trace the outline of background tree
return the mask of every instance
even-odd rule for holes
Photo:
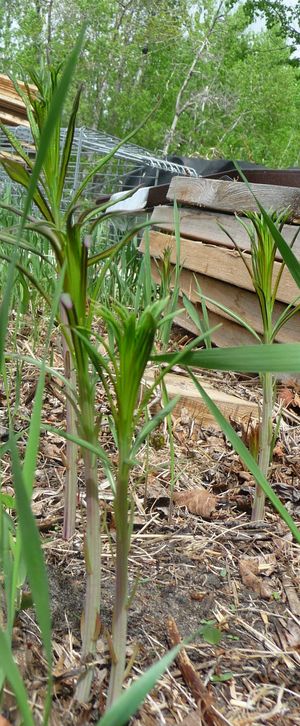
[[[44,51],[50,63],[62,61],[73,45],[83,21],[88,23],[86,43],[77,71],[76,84],[83,83],[84,87],[78,123],[121,137],[143,119],[160,99],[160,104],[136,137],[136,142],[160,153],[198,154],[204,156],[231,156],[276,166],[299,165],[299,136],[297,120],[299,113],[299,64],[292,51],[297,38],[297,25],[292,16],[292,6],[298,18],[300,1],[293,5],[279,0],[269,1],[203,0],[199,3],[189,0],[61,0],[0,0],[0,40],[1,54],[0,71],[20,74],[20,68],[37,64]],[[260,31],[254,33],[250,25],[259,13],[266,21]]]

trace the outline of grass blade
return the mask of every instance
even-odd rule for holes
[[[147,695],[152,689],[157,681],[174,660],[181,649],[182,645],[178,645],[170,651],[159,661],[149,668],[146,672],[123,693],[118,700],[105,714],[98,722],[96,726],[125,726],[137,710]]]
[[[180,350],[180,364],[198,368],[209,368],[215,370],[221,370],[247,372],[281,372],[285,371],[293,373],[300,373],[300,343],[294,343],[292,344],[267,344],[219,349],[191,351],[185,352]],[[178,362],[178,358],[179,352],[151,356],[151,360],[159,363],[164,362],[172,365]]]
[[[62,153],[59,177],[59,183],[57,193],[58,203],[60,203],[63,192],[65,180],[68,168],[74,135],[76,120],[82,88],[80,87],[75,97],[71,114],[69,120],[65,141]]]
[[[235,322],[246,329],[250,334],[260,342],[260,336],[243,318],[229,308],[224,305],[216,300],[204,294],[200,293],[199,295],[201,304],[206,301],[212,304],[223,312],[229,317]]]
[[[34,602],[37,618],[41,633],[49,670],[47,696],[45,710],[44,723],[47,723],[51,702],[52,680],[51,676],[52,660],[51,623],[50,600],[47,574],[41,546],[39,533],[31,509],[25,485],[18,452],[14,436],[10,436],[10,445],[12,464],[13,477],[15,490],[17,511],[22,541],[22,551],[25,559],[29,581]]]
[[[4,632],[0,629],[0,664],[5,674],[6,679],[8,680],[15,695],[22,717],[24,726],[35,726],[34,722],[28,703],[28,696],[18,668],[12,656],[10,645]]]
[[[2,368],[2,364],[3,360],[5,339],[8,325],[8,321],[10,301],[11,294],[13,286],[14,278],[14,274],[15,268],[14,261],[12,261],[9,267],[7,280],[1,304],[0,309],[0,369]]]
[[[160,410],[152,419],[148,420],[144,426],[141,430],[137,435],[132,448],[131,452],[131,456],[133,459],[138,452],[141,446],[145,439],[149,436],[152,431],[164,418],[170,414],[180,399],[180,396],[177,396],[170,400],[169,400],[165,407]]]
[[[45,159],[49,151],[49,145],[56,127],[57,121],[61,114],[65,102],[65,98],[69,89],[76,67],[76,62],[82,48],[85,34],[85,25],[81,31],[74,48],[70,54],[65,66],[60,80],[54,92],[52,101],[46,121],[42,131],[35,163],[32,172],[29,186],[24,208],[20,231],[20,235],[23,229],[25,222],[39,177]]]

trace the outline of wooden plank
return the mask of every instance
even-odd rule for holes
[[[180,249],[180,263],[186,269],[201,273],[210,277],[234,284],[244,289],[254,292],[251,278],[238,252],[197,241],[181,238]],[[149,235],[150,251],[151,257],[162,259],[165,249],[169,248],[171,252],[170,260],[174,265],[176,261],[176,241],[174,235],[169,235],[152,230]],[[300,295],[300,290],[286,267],[283,271],[277,294],[277,300],[290,304],[294,299]],[[280,262],[274,262],[274,282],[281,267]],[[251,267],[251,255],[244,252],[246,261]],[[143,239],[139,249],[144,252],[144,243]]]
[[[24,126],[29,127],[30,125],[27,119],[27,117],[19,115],[13,114],[11,114],[0,109],[0,119],[4,124],[9,125],[16,126],[20,125]]]
[[[21,98],[21,97],[17,96],[15,97],[10,94],[6,92],[2,92],[0,89],[0,103],[1,107],[6,106],[10,108],[17,108],[26,113],[26,108],[25,104]]]
[[[232,215],[189,208],[181,208],[179,212],[180,232],[182,237],[209,243],[231,249],[235,249],[234,244],[220,226],[224,227],[239,246],[242,251],[251,251],[251,246],[248,234],[240,222]],[[174,212],[173,207],[163,205],[155,208],[150,219],[156,227],[163,231],[170,232],[174,232]],[[300,228],[290,225],[284,225],[282,232],[285,241],[290,245]],[[298,234],[294,243],[293,248],[294,253],[300,262],[300,234]],[[278,260],[282,259],[280,254],[277,250],[276,259]],[[243,222],[250,225],[250,221],[243,217]]]
[[[219,326],[211,335],[211,339],[212,343],[219,347],[233,347],[238,346],[253,345],[254,339],[252,335],[243,327],[209,310],[209,322],[211,327]],[[185,330],[197,336],[199,335],[199,329],[192,321],[185,309],[181,298],[178,299],[178,307],[182,312],[178,315],[174,317],[174,323],[181,327]],[[202,311],[200,303],[194,303],[194,305],[201,320],[202,318]]]
[[[217,302],[227,307],[244,320],[259,334],[263,334],[263,328],[258,299],[256,294],[221,281],[197,273],[193,273],[188,270],[183,269],[180,276],[180,288],[187,296],[191,301],[199,302],[199,296],[197,292],[197,282],[199,283],[203,293]],[[286,323],[284,327],[280,329],[276,338],[277,342],[286,343],[299,342],[300,338],[300,313],[298,313]],[[207,308],[212,311],[225,318],[232,320],[231,316],[219,308],[212,302],[206,301]],[[284,310],[286,306],[280,302],[276,302],[274,308],[274,321],[276,321]],[[159,260],[155,261],[151,260],[152,270],[161,263]],[[253,336],[253,343],[256,341]]]
[[[19,96],[16,90],[12,81],[8,76],[4,74],[0,74],[0,90],[4,89],[8,90],[11,94],[19,98]],[[27,88],[29,88],[32,93],[36,96],[37,89],[34,84],[27,84],[22,81],[18,81],[18,86],[19,84],[20,89],[27,93]]]
[[[181,396],[180,400],[173,410],[172,415],[180,417],[183,413],[183,409],[187,409],[188,413],[194,420],[206,427],[213,427],[219,430],[219,425],[206,406],[191,380],[187,376],[174,374],[166,374],[164,379],[169,397],[173,398],[177,395]],[[251,418],[258,419],[259,413],[257,404],[215,389],[199,376],[199,381],[207,393],[222,412],[226,419],[243,422],[246,426]],[[151,369],[147,369],[144,375],[144,381],[146,385],[150,385],[154,382],[155,371]]]
[[[241,182],[204,179],[206,178],[193,178],[173,177],[168,191],[167,198],[172,201],[176,198],[177,202],[221,211],[232,212],[260,211],[253,196],[245,184]],[[279,210],[290,209],[290,218],[300,217],[300,189],[295,187],[283,187],[265,184],[252,184],[251,189],[265,209]]]
[[[212,342],[219,347],[232,347],[242,345],[252,345],[255,341],[253,335],[240,325],[212,311],[209,311],[209,323],[211,328],[219,326],[211,335]],[[200,334],[199,328],[193,322],[187,313],[184,307],[181,296],[178,300],[178,310],[181,310],[180,314],[174,317],[174,323],[180,326],[184,329],[196,335]],[[152,265],[152,276],[155,282],[159,283],[160,277],[157,266]],[[202,309],[200,302],[193,301],[193,303],[201,321],[203,320]]]
[[[295,187],[300,188],[300,169],[295,168],[289,169],[256,168],[255,168],[251,168],[242,170],[243,174],[250,183],[265,184],[269,184],[279,186]],[[236,169],[231,169],[219,172],[204,174],[204,178],[226,180],[230,179],[243,182],[243,180]]]
[[[300,187],[300,169],[281,169],[251,168],[251,169],[244,171],[244,175],[250,183],[267,184],[292,187]],[[232,178],[238,178],[242,181],[237,172],[237,171],[229,173]]]

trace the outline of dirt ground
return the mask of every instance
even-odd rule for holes
[[[128,657],[129,665],[128,684],[165,652],[179,634],[183,638],[203,629],[186,648],[186,656],[179,659],[161,679],[132,722],[135,726],[161,726],[181,723],[185,726],[247,726],[265,723],[278,726],[300,725],[300,546],[295,544],[286,526],[268,505],[264,524],[253,524],[250,517],[254,486],[251,476],[219,430],[203,428],[183,411],[174,421],[176,473],[173,492],[187,494],[196,490],[196,505],[185,495],[179,507],[170,497],[170,462],[168,438],[164,426],[152,436],[148,450],[144,447],[132,476],[132,494],[135,506],[130,563],[130,589],[136,589],[129,612]],[[100,510],[105,521],[103,532],[102,629],[98,642],[92,696],[88,705],[83,709],[74,702],[74,687],[83,667],[80,662],[80,623],[85,585],[83,555],[83,535],[85,527],[85,502],[83,482],[80,476],[76,535],[68,543],[62,539],[64,460],[64,443],[55,435],[45,432],[42,436],[33,505],[47,562],[52,601],[55,692],[51,726],[96,723],[104,709],[109,670],[108,633],[110,629],[114,591],[113,556],[115,534],[111,491],[100,469]],[[285,405],[271,469],[271,479],[274,489],[298,524],[300,519],[300,402],[298,385],[290,383],[281,387]],[[19,614],[14,631],[14,652],[27,686],[37,725],[42,722],[46,682],[46,667],[33,609]],[[259,403],[261,393],[258,378],[205,372],[204,379],[223,390]],[[37,374],[25,365],[21,382],[17,429],[25,428],[30,417]],[[44,399],[44,423],[64,427],[63,399],[55,395],[52,382],[48,379]],[[1,715],[11,724],[19,723],[12,694],[7,686]],[[9,460],[5,460],[2,481],[4,491],[11,492]],[[113,454],[115,449],[108,430],[103,426],[101,443]],[[5,396],[2,391],[0,424],[6,426]],[[212,496],[207,510],[202,493],[198,502],[200,487]],[[53,364],[62,365],[56,351]],[[236,430],[245,437],[238,422],[234,422]],[[99,411],[104,404],[99,390]],[[19,441],[21,450],[26,444],[21,435]],[[204,506],[204,516],[196,512]]]

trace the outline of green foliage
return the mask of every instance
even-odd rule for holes
[[[177,215],[177,263],[174,295],[153,303],[149,253],[136,269],[134,286],[127,299],[132,309],[110,299],[117,295],[125,303],[124,275],[128,279],[129,244],[141,225],[111,246],[90,253],[86,233],[94,233],[105,209],[86,208],[79,198],[95,169],[88,175],[64,212],[61,203],[80,97],[79,90],[70,109],[64,146],[60,148],[63,102],[73,77],[75,61],[83,42],[82,34],[61,75],[47,64],[31,75],[38,88],[37,99],[29,102],[29,119],[38,151],[36,165],[26,170],[21,164],[4,162],[9,175],[28,191],[24,215],[16,208],[12,213],[22,219],[18,229],[13,220],[0,238],[13,251],[0,311],[0,351],[3,355],[12,284],[18,273],[24,309],[28,303],[28,279],[39,289],[38,267],[25,269],[21,265],[25,254],[47,262],[36,240],[46,239],[55,271],[57,298],[61,295],[64,316],[61,322],[71,359],[77,370],[77,388],[65,380],[68,397],[76,412],[78,433],[64,432],[65,439],[81,445],[85,467],[88,517],[84,551],[87,570],[87,589],[83,627],[83,658],[88,659],[95,651],[100,609],[100,565],[99,511],[96,460],[100,458],[113,488],[116,526],[116,594],[112,634],[113,661],[108,702],[112,707],[100,721],[99,726],[125,724],[179,650],[175,648],[120,697],[124,674],[128,600],[128,556],[131,536],[133,507],[130,494],[129,477],[140,448],[157,424],[170,414],[178,399],[167,401],[164,409],[151,419],[144,413],[154,389],[173,364],[253,371],[299,370],[300,345],[280,346],[262,345],[241,349],[191,351],[204,338],[209,347],[208,322],[197,340],[180,352],[155,356],[151,353],[158,330],[165,351],[179,291],[179,228]],[[61,12],[64,19],[68,10],[69,44],[77,22],[88,10],[96,28],[99,15],[106,24],[105,42],[88,27],[86,48],[82,54],[79,75],[95,70],[89,93],[100,99],[97,123],[104,121],[123,129],[148,108],[160,85],[170,74],[170,58],[179,70],[166,89],[164,116],[161,109],[150,122],[145,136],[154,144],[162,142],[166,123],[170,126],[176,97],[184,86],[183,102],[186,106],[173,141],[175,147],[185,130],[187,147],[196,140],[203,120],[202,150],[210,148],[213,128],[218,140],[222,124],[226,131],[219,148],[233,148],[231,123],[239,101],[233,97],[233,109],[228,109],[228,99],[236,83],[234,72],[239,68],[239,76],[246,75],[258,42],[245,32],[247,24],[243,10],[224,15],[224,24],[211,25],[216,6],[213,0],[207,0],[203,13],[191,12],[192,4],[184,0],[147,3],[138,2],[130,15],[116,3],[81,0],[77,5],[62,3]],[[10,639],[16,604],[16,591],[27,570],[49,670],[44,725],[48,720],[51,695],[51,635],[48,585],[39,536],[30,507],[30,502],[41,427],[40,423],[46,366],[44,361],[36,363],[41,371],[35,399],[24,463],[19,460],[15,437],[11,434],[6,450],[11,451],[15,498],[1,496],[0,543],[8,617],[7,633],[0,631],[2,680],[6,677],[12,685],[25,725],[33,723],[24,686],[10,650]],[[13,64],[20,55],[37,60],[46,36],[44,8],[36,19],[34,3],[12,1],[11,8],[18,13],[11,59]],[[228,438],[299,543],[299,531],[242,442],[190,372],[195,384]],[[118,449],[117,461],[112,462],[99,444],[94,402],[96,377],[90,375],[89,360],[103,386],[111,412],[111,426]],[[256,227],[265,245],[267,226],[298,281],[299,265],[283,240],[272,219],[261,209],[263,226]],[[62,48],[62,26],[54,0],[52,19],[48,17],[47,56],[59,56]],[[167,363],[152,388],[138,398],[145,366],[150,359]],[[108,337],[100,338],[102,353],[92,342],[92,319],[96,309],[107,329]],[[222,634],[212,623],[205,623],[200,630],[205,641],[217,646]],[[79,682],[76,695],[79,700],[87,700],[93,670],[86,670]],[[287,63],[289,56],[286,47],[277,62],[285,69],[279,80],[287,85],[296,76]],[[198,64],[189,78],[188,73],[193,58],[209,35],[209,53],[199,53]],[[8,15],[0,1],[3,22],[2,35],[7,45],[10,30]],[[283,140],[275,126],[279,95],[270,112],[277,135],[272,154]],[[108,306],[95,305],[106,275],[109,279],[105,293]],[[29,219],[27,212],[33,199],[43,218]],[[31,34],[20,52],[19,40],[31,21]],[[17,512],[16,528],[4,509],[13,506]],[[263,36],[260,46],[268,49],[274,30]],[[147,37],[146,63],[141,64],[140,47]],[[166,257],[164,292],[169,292],[169,269]],[[114,83],[118,88],[120,104],[115,106]],[[105,61],[98,71],[96,50]],[[57,23],[57,39],[53,38],[51,22]],[[100,168],[112,157],[113,151],[96,166]],[[260,65],[250,94],[255,94]],[[208,88],[208,100],[203,96],[204,78]],[[220,58],[220,67],[213,66],[211,58]],[[89,281],[95,298],[88,300]],[[17,153],[19,143],[9,134]],[[210,98],[213,79],[216,96]],[[95,274],[96,265],[102,265],[100,275]],[[54,304],[49,331],[57,308]],[[132,105],[127,104],[130,87]],[[267,247],[273,260],[275,250]],[[239,139],[235,149],[244,147]],[[4,261],[11,257],[2,251]],[[116,263],[118,254],[123,270]],[[162,45],[153,51],[154,43]],[[36,236],[28,239],[28,231]]]
[[[177,111],[179,117],[170,151],[207,156],[230,156],[278,166],[295,165],[299,162],[299,135],[297,119],[299,112],[298,62],[291,59],[292,49],[289,40],[299,33],[296,20],[300,13],[298,1],[296,8],[280,0],[255,2],[248,0],[242,4],[236,0],[224,2],[212,31],[211,22],[219,3],[215,0],[207,0],[199,10],[192,0],[177,0],[176,5],[168,0],[137,1],[122,5],[116,0],[67,0],[53,0],[50,5],[27,0],[23,2],[0,0],[0,39],[3,50],[2,72],[20,73],[20,67],[29,69],[38,66],[44,51],[50,64],[63,61],[74,46],[83,22],[87,22],[86,44],[77,69],[77,82],[85,84],[80,113],[80,123],[121,137],[147,115],[157,99],[161,99],[160,107],[137,136],[138,142],[151,149],[162,150]],[[262,19],[262,29],[254,34],[249,25],[258,14]],[[178,95],[183,88],[183,96],[177,109]],[[189,71],[196,57],[197,61],[190,76]],[[66,109],[72,110],[68,100]],[[264,31],[263,20],[268,26]]]
[[[200,631],[199,631],[203,638],[205,642],[206,642],[212,645],[218,645],[220,642],[222,638],[222,634],[220,630],[211,623],[206,623],[201,627]]]
[[[278,372],[287,371],[293,373],[298,373],[300,369],[300,344],[296,343],[295,344],[267,345],[258,345],[220,349],[189,351],[183,351],[180,364],[195,367],[228,371],[233,370],[244,372],[268,372],[271,367],[273,372]],[[154,355],[150,358],[156,362],[165,362],[171,365],[177,363],[177,353],[166,353]]]
[[[101,381],[110,407],[114,436],[118,451],[118,459],[116,471],[111,471],[111,478],[114,482],[114,511],[116,526],[116,590],[112,634],[112,646],[116,657],[112,664],[108,701],[110,707],[120,695],[124,676],[127,628],[128,592],[128,558],[131,535],[131,511],[132,506],[129,488],[130,472],[135,463],[135,459],[142,444],[161,420],[171,412],[179,398],[169,401],[164,409],[150,420],[146,417],[144,426],[141,422],[149,399],[153,391],[153,387],[138,400],[143,375],[151,354],[157,329],[161,323],[161,315],[168,301],[162,300],[154,303],[143,311],[139,317],[119,304],[113,303],[112,310],[102,307],[98,309],[107,329],[107,339],[99,338],[104,350],[101,354],[89,339],[89,331],[79,328],[76,333],[85,346],[96,371]]]

